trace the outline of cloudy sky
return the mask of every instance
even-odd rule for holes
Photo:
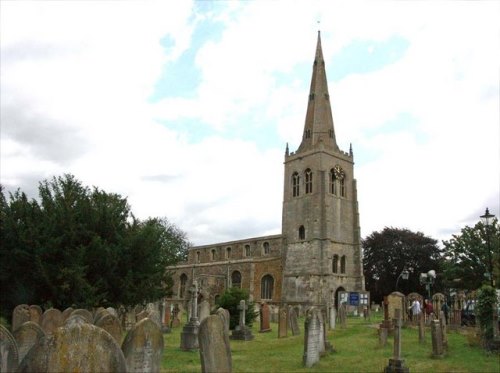
[[[294,152],[301,141],[318,27],[321,31],[337,141],[345,152],[353,145],[363,237],[386,226],[403,227],[445,240],[466,225],[474,225],[486,207],[499,216],[500,155],[500,1],[247,1],[243,2],[135,1],[81,1],[0,1],[1,95],[0,182],[10,191],[19,188],[36,198],[38,181],[71,172],[85,184],[126,196],[136,217],[164,216],[184,230],[195,245],[280,233],[283,184],[283,164],[286,142]]]

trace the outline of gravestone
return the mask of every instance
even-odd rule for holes
[[[72,307],[67,307],[62,313],[62,322],[64,323],[70,316],[74,310]]]
[[[379,327],[378,332],[379,341],[379,345],[382,347],[385,347],[387,343],[388,331],[388,329],[384,327]]]
[[[76,324],[80,324],[89,323],[88,321],[83,315],[79,314],[72,314],[64,321],[63,326],[71,326]]]
[[[445,315],[443,311],[440,311],[439,316],[441,331],[443,347],[444,350],[447,350],[448,346],[447,329],[447,325]]]
[[[288,325],[288,320],[287,311],[285,306],[281,307],[280,307],[279,311],[278,330],[278,338],[282,338],[287,337]]]
[[[127,367],[123,353],[114,339],[105,331],[84,321],[82,315],[75,315],[67,320],[65,325],[55,330],[52,335],[47,335],[36,343],[23,360],[19,367],[19,372],[127,372]]]
[[[171,326],[171,319],[172,321],[171,314],[171,309],[169,305],[167,305],[165,310],[164,313],[164,317],[163,322],[165,326],[170,328]]]
[[[327,309],[323,308],[320,313],[322,326],[323,335],[322,339],[324,343],[323,344],[323,352],[324,354],[333,352],[335,351],[332,344],[328,341],[327,334]]]
[[[319,335],[320,342],[319,343],[319,349],[320,357],[324,356],[325,354],[325,346],[326,342],[325,335],[325,327],[323,315],[320,309],[316,309],[315,311],[318,315],[320,332]]]
[[[382,322],[378,327],[387,329],[387,333],[388,335],[392,333],[393,327],[392,321],[389,317],[389,310],[388,305],[389,301],[387,296],[384,296],[383,305],[384,319]]]
[[[248,308],[246,304],[245,300],[241,300],[237,308],[240,312],[239,317],[239,325],[235,327],[230,338],[234,340],[242,340],[247,341],[255,339],[251,332],[251,329],[245,325],[245,313]]]
[[[228,335],[225,331],[225,326],[220,316],[216,315],[210,315],[201,322],[198,335],[200,352],[201,368],[202,373],[207,373],[232,372],[232,362],[230,345]]]
[[[136,322],[136,317],[135,310],[131,309],[127,309],[125,313],[123,315],[123,325],[126,331],[128,331],[132,329]]]
[[[405,295],[399,292],[393,292],[387,296],[388,317],[391,321],[392,320],[396,318],[395,311],[397,309],[401,310],[405,310]],[[403,322],[406,318],[405,315],[407,314],[403,312],[402,316]]]
[[[432,297],[433,309],[436,316],[434,317],[439,318],[439,312],[441,311],[443,303],[444,304],[446,300],[446,299],[445,295],[441,293],[435,293]]]
[[[100,310],[96,311],[96,312],[93,319],[93,324],[96,325],[100,318],[105,317],[103,316],[109,315],[109,313],[106,309],[102,308]]]
[[[295,310],[292,306],[289,306],[288,311],[288,325],[291,331],[293,336],[298,335],[300,334],[300,330],[299,328],[297,314]]]
[[[305,322],[304,343],[303,365],[308,368],[312,367],[315,364],[320,360],[320,322],[318,310],[313,308],[308,311]]]
[[[193,280],[193,283],[189,291],[191,299],[191,317],[188,323],[183,327],[183,331],[181,333],[181,339],[180,348],[185,351],[190,351],[198,349],[198,339],[199,323],[197,315],[197,303],[198,291],[197,282]]]
[[[443,358],[444,354],[443,344],[442,333],[441,325],[439,320],[431,320],[431,327],[432,349],[432,357],[435,358],[439,358],[437,359]]]
[[[269,306],[267,303],[263,302],[261,303],[260,312],[260,328],[259,332],[262,333],[269,332],[272,330],[270,326],[270,311]]]
[[[148,318],[149,315],[147,311],[145,310],[142,311],[136,314],[136,322],[138,322],[146,318]]]
[[[330,307],[330,311],[329,326],[331,330],[334,330],[336,325],[336,310],[334,305],[331,305]]]
[[[225,332],[229,339],[230,321],[230,315],[229,311],[221,307],[219,307],[216,312],[216,313],[221,319],[223,323]]]
[[[346,328],[347,326],[347,305],[344,303],[342,303],[339,308],[339,314],[338,312],[339,321],[341,328]]]
[[[176,328],[180,326],[180,318],[179,313],[180,315],[180,310],[177,304],[175,304],[173,309],[172,312],[172,324],[171,322],[172,328]]]
[[[11,372],[15,371],[18,367],[19,361],[19,356],[17,344],[14,338],[7,328],[0,324],[0,372]]]
[[[30,317],[30,321],[32,321],[39,325],[40,325],[41,319],[43,312],[42,308],[38,305],[30,305],[29,307]]]
[[[41,324],[41,328],[43,329],[46,334],[52,334],[57,328],[61,326],[63,322],[62,315],[61,311],[57,309],[51,308],[46,310],[42,316]]]
[[[14,331],[13,336],[16,341],[18,348],[19,358],[19,362],[21,362],[29,351],[45,334],[38,324],[32,321],[28,321],[23,324],[18,328]]]
[[[31,320],[31,315],[29,305],[25,304],[20,304],[14,308],[12,315],[12,331],[14,331],[24,323]]]
[[[109,307],[105,309],[112,315],[118,318],[119,320],[119,316],[118,313],[116,309],[112,307]]]
[[[401,335],[402,317],[402,313],[401,309],[396,308],[394,311],[395,318],[393,319],[394,327],[394,335],[393,354],[393,358],[389,360],[389,364],[385,367],[384,372],[387,373],[409,373],[409,368],[405,366],[404,361],[401,357]]]
[[[209,302],[205,299],[199,304],[199,322],[201,323],[204,319],[210,315],[210,306]]]
[[[76,315],[80,315],[86,319],[88,323],[93,324],[94,322],[94,318],[91,312],[85,309],[75,309],[71,314],[71,316]]]
[[[100,318],[95,325],[107,331],[117,342],[120,345],[122,341],[123,330],[119,321],[116,317],[108,313]]]
[[[127,372],[148,373],[159,372],[161,367],[161,362],[164,346],[163,335],[158,325],[147,317],[138,322],[127,334],[122,345],[122,350],[126,360],[128,368]]]

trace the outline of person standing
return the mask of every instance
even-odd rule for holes
[[[420,303],[418,299],[414,299],[410,307],[412,319],[412,321],[418,321],[421,311],[421,307]]]

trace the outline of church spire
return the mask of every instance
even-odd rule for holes
[[[339,150],[335,137],[333,121],[328,90],[324,59],[321,44],[321,40],[320,31],[318,31],[318,36],[314,63],[310,88],[308,105],[307,110],[302,141],[297,152],[305,151],[315,149],[322,146],[326,149],[337,151]]]

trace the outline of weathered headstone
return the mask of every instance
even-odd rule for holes
[[[83,315],[79,314],[72,314],[64,321],[63,326],[71,326],[76,324],[80,324],[89,323],[87,319]]]
[[[444,355],[442,332],[441,326],[439,320],[431,320],[431,327],[432,349],[432,357],[435,358],[442,358]]]
[[[72,307],[67,307],[62,313],[62,322],[64,323],[70,316],[74,310]]]
[[[62,315],[61,311],[57,309],[51,308],[46,310],[42,316],[41,324],[41,328],[43,329],[46,334],[50,334],[54,332],[57,328],[61,326],[63,322]]]
[[[71,316],[76,315],[80,315],[86,319],[88,323],[93,324],[94,322],[94,318],[91,312],[85,309],[75,309],[71,314]]]
[[[95,326],[85,322],[81,315],[74,315],[73,322],[68,323],[69,318],[64,326],[55,330],[52,335],[48,335],[38,341],[29,352],[19,366],[19,372],[124,372],[128,370],[123,353],[114,339],[105,331]]]
[[[99,318],[99,319],[95,325],[105,330],[116,340],[118,344],[121,344],[123,331],[120,323],[118,319],[114,316],[109,313]]]
[[[334,306],[332,304],[330,307],[330,311],[329,326],[331,330],[334,330],[336,325],[336,310]]]
[[[126,331],[128,331],[132,329],[136,322],[136,317],[135,310],[131,309],[127,309],[123,315],[123,325]]]
[[[447,350],[448,346],[447,329],[447,325],[445,315],[443,311],[440,311],[439,316],[441,331],[443,345],[443,349],[446,350]]]
[[[181,322],[180,323],[180,318],[179,313],[180,315],[180,310],[177,304],[175,304],[173,309],[172,312],[172,320],[171,324],[172,328],[176,328],[180,326]]]
[[[401,309],[396,308],[394,311],[395,318],[393,320],[395,326],[394,331],[393,358],[389,360],[389,364],[385,367],[384,372],[387,373],[409,373],[409,368],[404,365],[404,361],[401,357],[401,337],[402,315]]]
[[[260,312],[260,328],[259,332],[263,333],[272,331],[271,330],[270,323],[270,311],[269,306],[267,303],[263,302],[261,303]]]
[[[138,322],[127,334],[122,345],[122,350],[126,360],[128,368],[127,372],[148,373],[159,372],[161,367],[161,360],[164,347],[163,336],[160,329],[157,324],[148,318]]]
[[[300,331],[298,323],[298,319],[297,314],[295,310],[291,305],[288,309],[288,325],[291,331],[293,336],[301,334],[300,333]]]
[[[320,360],[320,322],[318,310],[312,307],[307,314],[305,322],[304,343],[303,365],[308,368],[312,367],[315,364]]]
[[[207,373],[232,372],[232,362],[230,345],[228,336],[224,329],[226,329],[221,318],[217,315],[210,315],[203,320],[200,325],[198,337],[199,341],[200,355],[202,373]]]
[[[29,307],[30,317],[30,321],[32,321],[39,325],[40,325],[41,320],[43,312],[42,308],[38,305],[30,305]]]
[[[378,330],[379,344],[381,347],[385,347],[387,343],[388,331],[388,329],[384,327],[380,326]]]
[[[339,321],[341,328],[346,328],[347,326],[347,305],[344,303],[342,303],[339,308],[339,314],[338,312]]]
[[[405,295],[399,292],[393,292],[387,296],[388,317],[392,320],[396,318],[395,315],[395,309],[404,310],[406,309],[405,304]],[[402,316],[404,322],[405,318],[406,313],[403,313]]]
[[[24,304],[20,304],[14,308],[12,315],[12,331],[14,331],[24,323],[28,321],[30,321],[31,317],[29,306],[30,305]]]
[[[106,309],[102,308],[100,310],[96,311],[96,312],[93,319],[94,321],[93,320],[94,325],[96,325],[100,318],[101,318],[109,314],[109,313]]]
[[[279,313],[278,328],[278,338],[282,338],[287,337],[288,325],[288,317],[286,307],[280,307]]]
[[[223,308],[219,307],[216,312],[216,313],[221,319],[223,323],[225,332],[229,339],[230,321],[230,314],[228,310]]]
[[[18,328],[14,331],[13,336],[15,338],[18,348],[19,358],[19,362],[23,362],[22,361],[29,351],[45,334],[38,324],[32,321],[28,321],[23,324]]]
[[[239,317],[239,325],[235,327],[230,338],[236,340],[242,340],[247,341],[255,339],[251,332],[251,329],[245,325],[245,314],[248,307],[246,304],[245,300],[241,300],[237,308],[240,312]]]
[[[142,311],[136,314],[136,322],[138,322],[146,318],[148,318],[149,315],[147,311],[145,310]]]
[[[7,328],[0,324],[0,372],[9,372],[16,371],[19,363],[19,356],[17,344],[14,338]]]
[[[112,307],[110,307],[106,308],[107,311],[114,316],[118,318],[119,318],[119,317],[118,313],[116,309]]]
[[[189,291],[191,298],[191,317],[188,323],[183,327],[183,331],[181,333],[181,339],[180,348],[185,351],[190,351],[198,349],[198,339],[199,323],[197,315],[197,303],[198,291],[197,282],[193,280],[193,283]]]
[[[201,301],[199,305],[199,319],[200,323],[207,317],[210,315],[210,303],[205,299]]]

